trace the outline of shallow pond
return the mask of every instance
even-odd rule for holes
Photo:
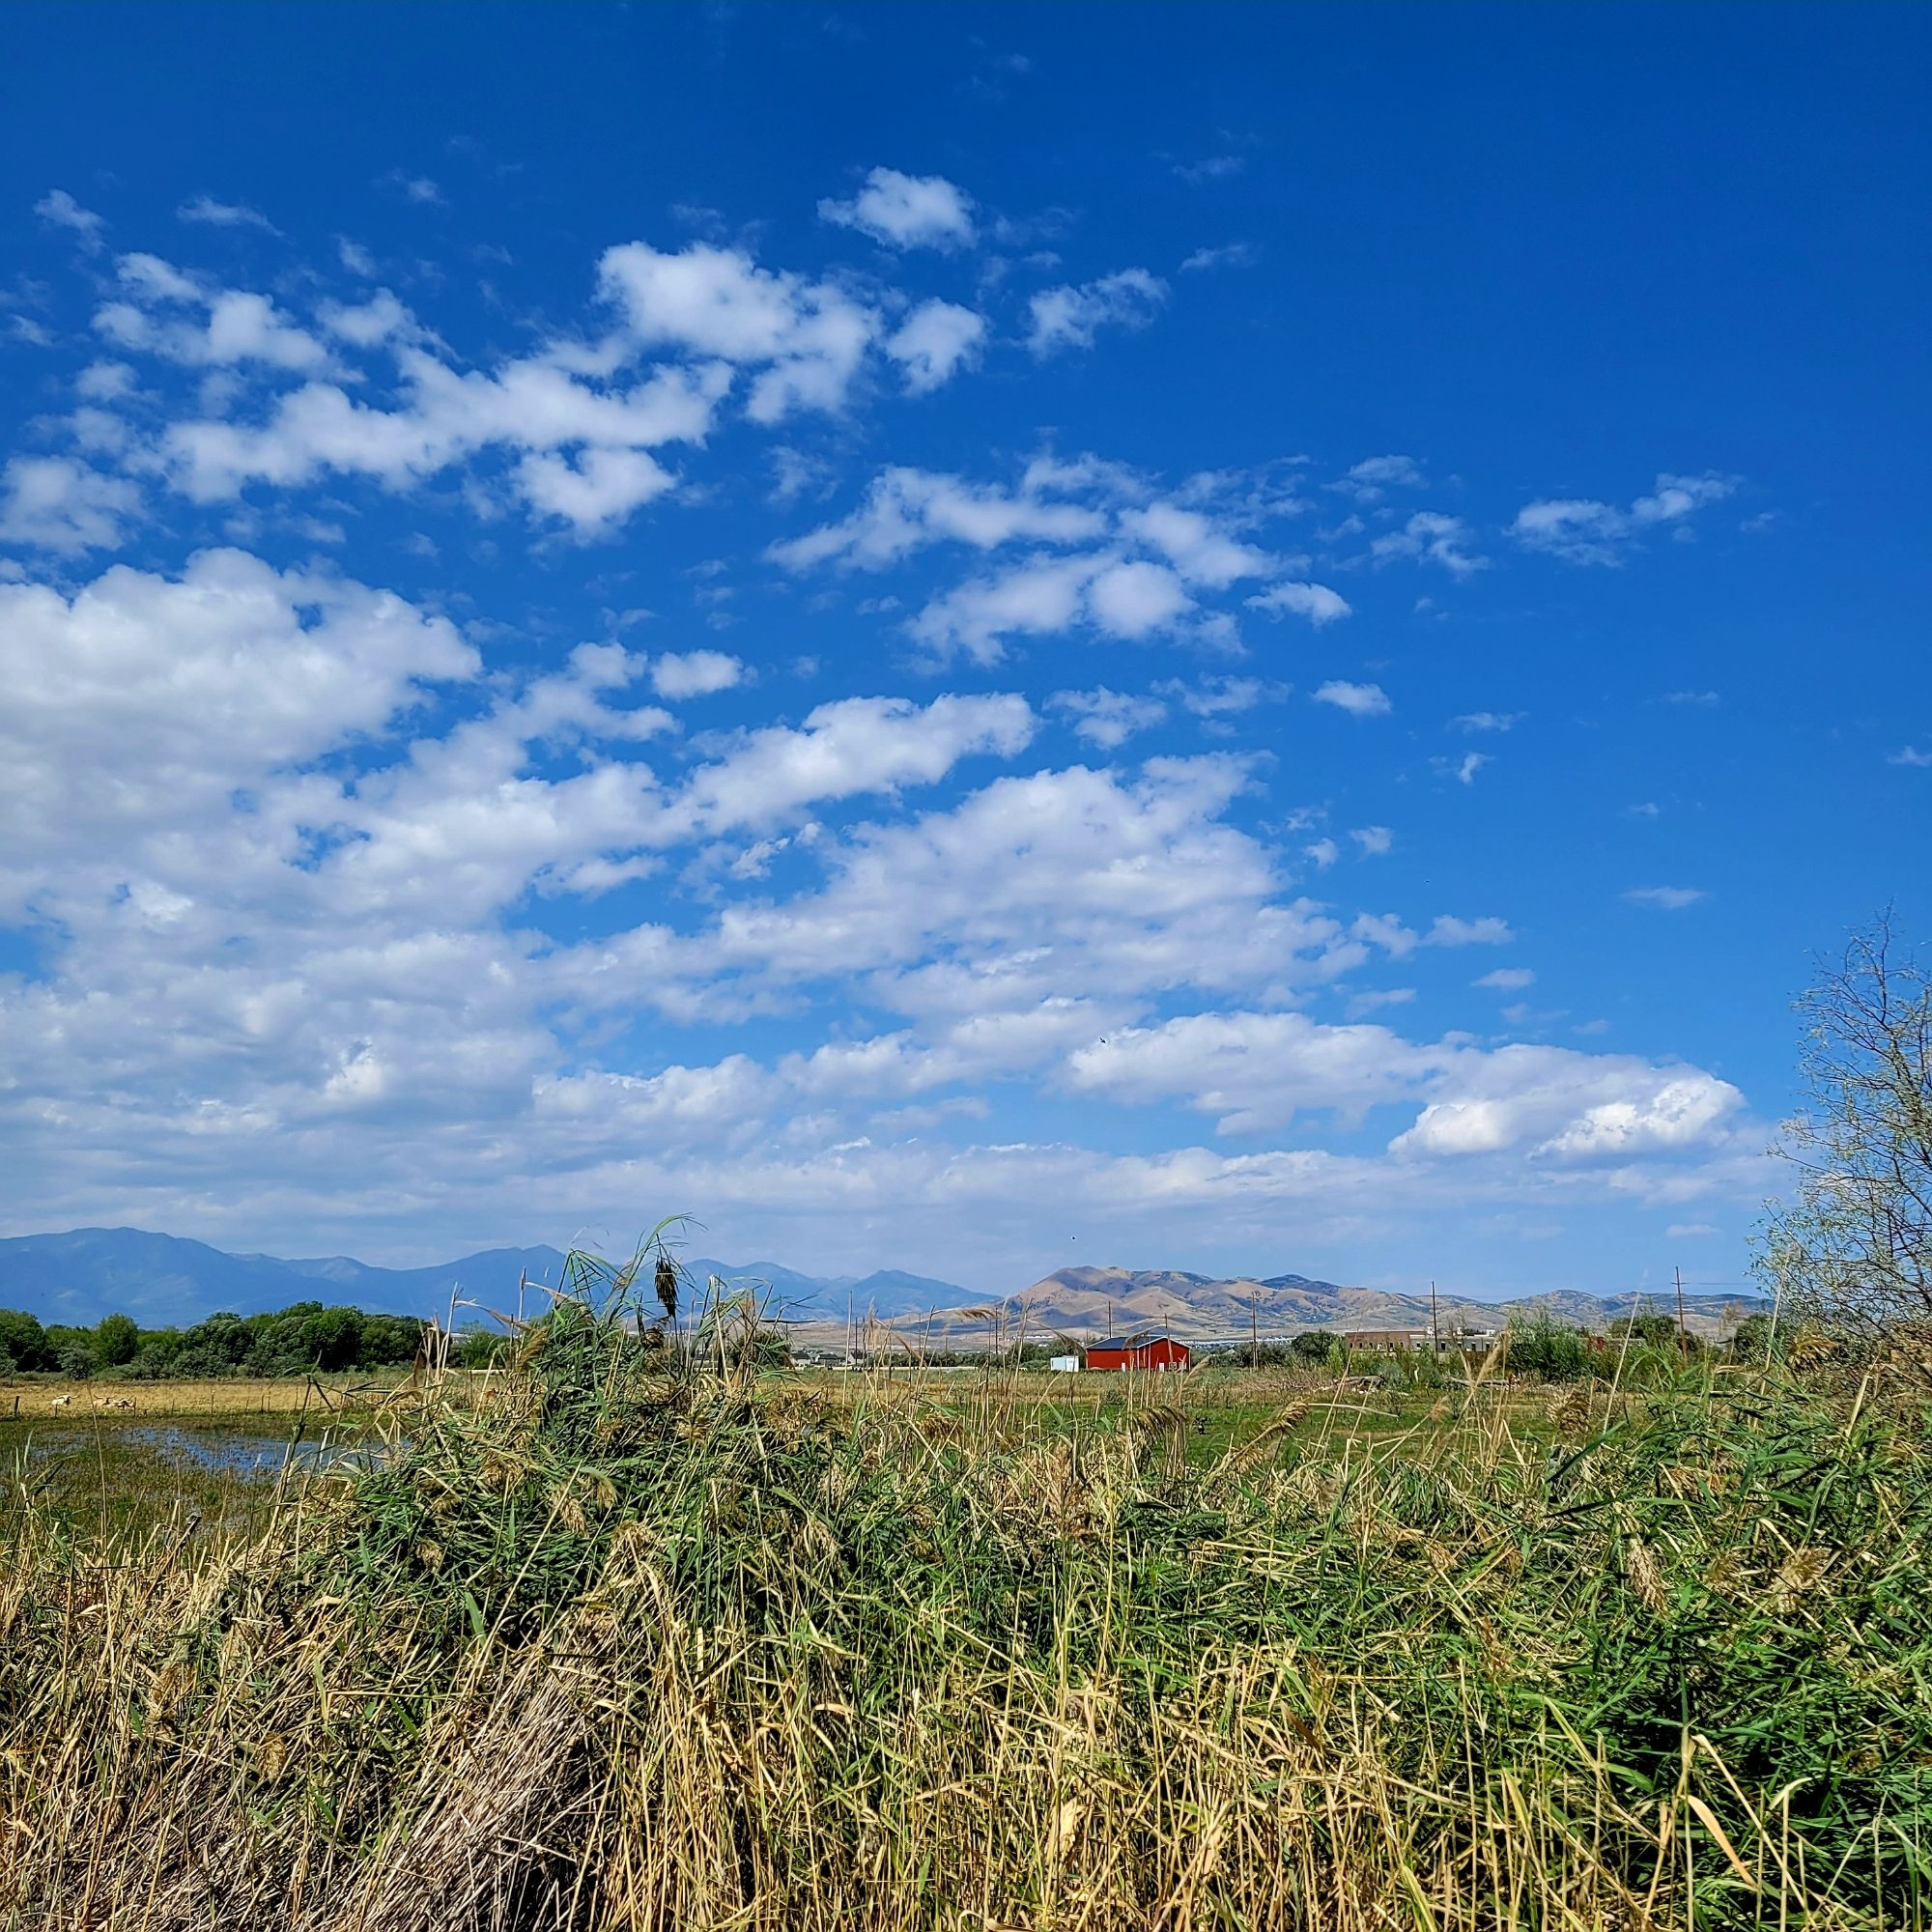
[[[97,1418],[0,1422],[0,1533],[21,1527],[25,1517],[43,1512],[79,1527],[84,1522],[139,1532],[188,1515],[212,1527],[252,1524],[270,1508],[284,1477],[355,1472],[384,1451],[381,1439],[366,1432],[298,1431],[254,1419],[240,1425],[189,1422],[111,1422]]]
[[[91,1418],[68,1422],[0,1425],[0,1456],[12,1463],[24,1458],[29,1464],[52,1459],[135,1456],[182,1469],[271,1480],[288,1468],[298,1473],[366,1463],[372,1449],[369,1437],[269,1429],[257,1425],[113,1423]]]

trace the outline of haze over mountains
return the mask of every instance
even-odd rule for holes
[[[890,1268],[860,1277],[818,1277],[771,1262],[733,1264],[694,1256],[684,1262],[693,1276],[762,1283],[773,1314],[827,1338],[867,1315],[940,1340],[968,1344],[1002,1334],[1088,1339],[1151,1329],[1192,1342],[1245,1336],[1280,1337],[1312,1329],[1423,1329],[1432,1321],[1428,1296],[1349,1286],[1289,1273],[1259,1279],[1220,1279],[1176,1270],[1081,1266],[1062,1268],[1002,1301],[990,1302],[954,1284]],[[0,1307],[23,1308],[45,1321],[91,1325],[108,1312],[126,1312],[145,1326],[188,1325],[220,1309],[245,1315],[310,1299],[352,1304],[372,1312],[447,1319],[453,1295],[482,1310],[515,1314],[520,1281],[556,1285],[566,1257],[554,1247],[497,1248],[421,1268],[390,1269],[345,1257],[300,1259],[231,1254],[195,1240],[134,1229],[84,1229],[0,1239]],[[1435,1317],[1444,1329],[1495,1330],[1514,1313],[1542,1305],[1562,1321],[1594,1327],[1662,1295],[1603,1297],[1564,1291],[1500,1304],[1442,1295]],[[1687,1319],[1693,1330],[1712,1336],[1729,1325],[1727,1314],[1758,1304],[1749,1296],[1686,1296]],[[458,1306],[458,1321],[478,1319],[472,1310]]]

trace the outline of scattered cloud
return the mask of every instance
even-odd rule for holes
[[[1367,718],[1387,715],[1393,710],[1392,702],[1378,684],[1331,680],[1320,686],[1312,695],[1315,700],[1340,709],[1356,718]]]
[[[100,247],[104,218],[80,205],[66,189],[52,188],[34,204],[34,213],[49,224],[66,229],[77,237],[85,249],[92,251]]]
[[[204,193],[181,204],[176,211],[177,218],[185,223],[228,228],[250,227],[271,235],[279,235],[280,231],[261,213],[245,205],[223,203]]]
[[[1349,837],[1355,841],[1364,856],[1384,856],[1393,849],[1394,834],[1391,828],[1378,825],[1350,829]]]
[[[1132,1105],[1175,1100],[1214,1116],[1220,1134],[1244,1134],[1284,1126],[1301,1113],[1323,1113],[1352,1126],[1377,1108],[1421,1109],[1388,1147],[1401,1159],[1458,1160],[1514,1151],[1535,1162],[1566,1167],[1692,1149],[1723,1138],[1743,1107],[1737,1090],[1700,1070],[1563,1048],[1518,1045],[1488,1051],[1453,1040],[1416,1043],[1377,1025],[1327,1026],[1297,1012],[1244,1011],[1177,1018],[1158,1025],[1121,1029],[1068,1056],[1067,1078],[1074,1090]],[[1378,1003],[1400,1005],[1400,992]]]
[[[1246,159],[1238,155],[1223,153],[1191,161],[1177,161],[1172,163],[1173,171],[1179,178],[1190,185],[1197,185],[1212,181],[1228,179],[1237,175],[1245,169]]]
[[[1418,460],[1405,454],[1387,454],[1361,460],[1328,487],[1364,505],[1378,503],[1394,489],[1419,489],[1427,487],[1427,478]]]
[[[1533,985],[1537,976],[1531,968],[1504,968],[1494,970],[1472,981],[1473,986],[1500,991],[1520,991]]]
[[[1439,774],[1465,785],[1471,785],[1478,772],[1493,761],[1489,753],[1468,751],[1458,759],[1442,758],[1432,759],[1432,767]]]
[[[1915,768],[1932,768],[1932,749],[1923,749],[1909,744],[1887,755],[1887,762],[1892,765]]]
[[[70,457],[15,457],[9,460],[0,473],[0,539],[67,556],[117,545],[140,501],[139,489],[128,479],[97,471]]]
[[[1218,721],[1252,709],[1263,703],[1280,701],[1292,694],[1292,686],[1255,677],[1223,675],[1208,677],[1191,685],[1179,680],[1167,680],[1154,688],[1160,695],[1172,698],[1193,716],[1209,721]]]
[[[1412,514],[1398,529],[1388,531],[1371,541],[1371,554],[1378,564],[1400,559],[1411,559],[1435,563],[1461,582],[1489,567],[1489,560],[1472,552],[1473,533],[1461,518],[1426,511]]]
[[[1337,592],[1323,584],[1302,582],[1285,582],[1273,585],[1265,591],[1246,600],[1248,607],[1272,616],[1291,614],[1302,616],[1318,629],[1351,613],[1351,607]]]
[[[934,298],[918,306],[882,344],[885,354],[903,367],[907,390],[914,394],[924,394],[945,384],[956,372],[977,360],[986,334],[986,323],[980,314],[957,304]]]
[[[1040,291],[1031,298],[1027,348],[1040,359],[1069,349],[1091,349],[1101,327],[1142,328],[1150,325],[1168,296],[1167,284],[1143,268],[1130,268],[1080,286],[1063,285]]]
[[[1409,987],[1359,991],[1351,995],[1347,1002],[1346,1014],[1350,1020],[1359,1019],[1374,1011],[1412,1004],[1417,997],[1416,989]]]
[[[1260,251],[1249,242],[1237,242],[1216,246],[1205,246],[1190,253],[1179,265],[1181,272],[1195,272],[1253,266],[1260,259]]]
[[[1468,733],[1501,733],[1510,731],[1526,714],[1479,711],[1457,716],[1449,721],[1449,728]]]
[[[1672,911],[1682,910],[1709,898],[1709,894],[1705,890],[1677,886],[1653,886],[1627,890],[1623,895],[1626,902],[1654,909]]]
[[[845,411],[869,358],[877,358],[916,395],[937,388],[978,360],[987,332],[983,319],[955,303],[857,295],[843,283],[763,267],[746,251],[700,242],[668,253],[640,241],[609,248],[597,261],[600,333],[541,336],[526,353],[480,368],[457,360],[388,289],[356,302],[317,300],[313,327],[260,292],[225,287],[147,252],[118,258],[115,289],[97,310],[94,328],[123,360],[144,357],[222,378],[201,383],[201,404],[156,429],[128,427],[128,471],[155,475],[196,504],[229,501],[252,486],[296,490],[332,473],[401,493],[455,469],[479,508],[517,503],[536,522],[583,541],[610,536],[642,507],[678,489],[667,445],[699,446],[733,405],[759,427]],[[359,243],[337,243],[344,267],[368,280],[376,265]]]
[[[1075,732],[1104,750],[1115,750],[1134,734],[1161,723],[1167,716],[1167,706],[1157,697],[1118,693],[1103,686],[1088,692],[1062,691],[1049,699],[1050,706],[1072,716]]]
[[[1434,946],[1457,948],[1474,945],[1501,945],[1514,943],[1516,935],[1504,920],[1493,917],[1484,917],[1471,920],[1450,915],[1441,915],[1435,919],[1423,943]]]
[[[942,663],[958,654],[993,663],[1015,636],[1047,636],[1080,626],[1129,640],[1186,631],[1214,648],[1229,648],[1233,636],[1230,614],[1204,609],[1202,597],[1280,573],[1286,562],[1244,538],[1254,514],[1232,484],[1193,481],[1185,503],[1149,479],[1090,457],[1072,461],[1039,456],[1027,464],[1015,487],[905,468],[888,469],[873,478],[861,504],[847,516],[769,547],[767,557],[786,570],[885,571],[938,544],[983,553],[1025,547],[1026,554],[979,572],[927,600],[906,628],[930,660]],[[1330,614],[1321,586],[1286,586],[1311,592],[1318,621]]]
[[[1117,613],[1132,622],[1136,635],[1145,636],[1161,618],[1184,607],[1185,596],[1177,580],[1153,574],[1144,584],[1117,582],[1106,613],[1094,605],[1088,595],[1099,573],[1097,559],[1083,555],[1071,557],[1036,556],[1003,571],[975,577],[925,606],[907,628],[934,663],[944,663],[959,653],[984,665],[1004,657],[1007,639],[1015,636],[1042,636],[1065,632],[1083,622],[1100,623],[1104,614]]]
[[[1679,535],[1689,533],[1693,513],[1735,493],[1737,479],[1711,472],[1693,476],[1666,472],[1659,474],[1654,491],[1621,509],[1595,499],[1540,499],[1522,507],[1512,526],[1512,533],[1524,548],[1577,564],[1613,566],[1621,563],[1632,547],[1649,533],[1664,527]]]
[[[699,649],[691,652],[661,654],[652,662],[649,676],[656,695],[670,701],[704,696],[738,687],[747,678],[747,668],[740,659],[715,650]]]
[[[1715,708],[1721,702],[1719,694],[1710,690],[1680,690],[1665,694],[1661,701],[1668,705],[1706,708]]]
[[[1016,491],[973,484],[959,477],[906,468],[891,468],[875,476],[859,510],[841,521],[770,547],[768,557],[791,570],[826,565],[867,570],[881,570],[936,542],[958,542],[982,551],[1020,541],[1070,544],[1092,542],[1109,531],[1109,512],[1096,505],[1073,502],[1038,487],[1031,472]]]
[[[822,220],[860,231],[885,245],[901,250],[924,245],[943,249],[971,245],[976,239],[972,197],[943,177],[913,177],[890,168],[875,167],[867,175],[864,186],[852,200],[821,199],[817,212]]]
[[[625,311],[633,336],[642,347],[668,346],[724,364],[755,368],[746,412],[753,422],[772,424],[801,410],[838,411],[879,327],[877,317],[833,283],[760,268],[745,252],[696,242],[677,254],[666,254],[639,241],[607,249],[599,264],[599,287]]]

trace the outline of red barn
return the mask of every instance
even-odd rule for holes
[[[1130,1341],[1090,1347],[1086,1353],[1085,1368],[1090,1372],[1124,1371],[1129,1370],[1184,1371],[1191,1366],[1191,1352],[1185,1345],[1163,1337],[1157,1339]]]

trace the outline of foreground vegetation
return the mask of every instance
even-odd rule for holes
[[[1915,1926],[1932,1920],[1932,1461],[1913,1388],[1883,1365],[1838,1388],[1711,1366],[1643,1393],[1585,1382],[1505,1404],[1473,1380],[1381,1435],[1322,1423],[1322,1390],[1288,1388],[1204,1455],[1199,1421],[1156,1377],[1101,1409],[905,1378],[839,1391],[756,1371],[749,1309],[714,1310],[701,1349],[677,1350],[580,1257],[576,1293],[463,1405],[425,1383],[392,1418],[383,1461],[280,1489],[247,1534],[211,1539],[181,1517],[126,1539],[85,1534],[27,1483],[0,1519],[0,1925],[18,1927],[1150,1927],[1779,1924]]]

